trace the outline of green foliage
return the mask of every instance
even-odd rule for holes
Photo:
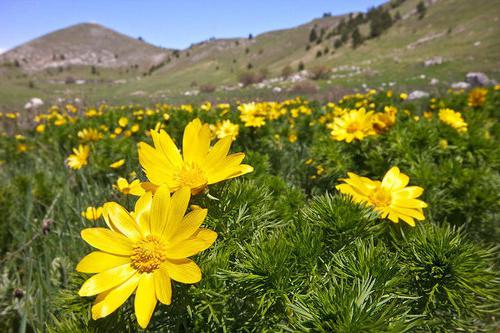
[[[380,93],[346,97],[334,105],[340,108],[367,108],[381,113],[387,105],[398,109],[396,124],[377,135],[349,143],[331,140],[327,126],[335,106],[300,100],[288,101],[281,116],[259,128],[244,127],[234,104],[224,117],[215,105],[202,110],[196,105],[190,113],[173,106],[139,106],[107,107],[100,117],[79,117],[75,122],[59,126],[49,125],[44,133],[26,132],[23,139],[5,135],[0,138],[0,159],[4,161],[0,169],[0,251],[0,332],[46,331],[51,332],[138,332],[131,298],[113,314],[97,321],[91,320],[90,309],[94,298],[79,298],[77,291],[88,276],[74,273],[75,264],[91,249],[78,236],[82,228],[105,225],[103,221],[86,221],[80,214],[85,208],[113,200],[131,209],[136,199],[122,194],[111,187],[118,177],[128,177],[132,171],[145,180],[138,163],[136,142],[152,142],[143,132],[160,123],[178,144],[185,126],[194,116],[212,124],[224,118],[240,125],[240,132],[231,150],[246,152],[245,162],[255,167],[252,174],[210,186],[207,193],[193,197],[191,203],[209,209],[204,225],[219,234],[214,246],[192,258],[202,267],[203,279],[193,286],[174,282],[172,305],[158,305],[148,330],[152,332],[297,332],[409,332],[494,331],[498,315],[499,281],[497,252],[499,191],[498,124],[496,120],[500,106],[500,94],[490,88],[484,107],[468,108],[465,94],[452,94],[418,102],[403,101],[394,94]],[[410,184],[424,187],[423,200],[430,205],[424,211],[426,219],[415,228],[381,219],[370,207],[354,202],[334,189],[349,171],[379,181],[388,169],[396,165],[410,177]],[[64,167],[64,159],[79,142],[76,132],[84,128],[99,128],[103,123],[110,129],[100,142],[92,143],[89,164],[77,172]],[[435,111],[430,119],[424,117],[423,111],[436,110],[447,107],[460,111],[468,125],[468,133],[460,133],[439,121]],[[122,116],[140,124],[141,132],[110,137]],[[111,169],[108,165],[121,158],[127,158],[122,169]],[[22,154],[16,148],[21,141],[30,148]],[[142,110],[140,122],[134,114]],[[162,114],[171,115],[167,122]]]

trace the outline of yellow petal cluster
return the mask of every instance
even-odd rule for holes
[[[344,183],[336,186],[337,190],[344,194],[349,195],[354,201],[367,204],[380,214],[381,218],[387,218],[394,223],[398,223],[400,219],[412,226],[415,226],[415,220],[424,220],[423,208],[427,207],[427,204],[417,198],[423,193],[423,188],[416,186],[407,186],[410,180],[408,176],[400,172],[399,167],[392,167],[385,175],[381,181],[371,179],[359,176],[353,173],[348,173],[348,178],[341,179]]]
[[[81,235],[84,240],[97,250],[84,257],[78,264],[76,268],[79,272],[95,274],[80,287],[79,296],[97,296],[92,307],[92,318],[97,319],[105,317],[112,313],[119,307],[135,292],[134,307],[138,323],[143,328],[147,327],[158,301],[167,305],[171,303],[172,293],[171,280],[188,284],[196,283],[201,280],[201,271],[197,264],[188,258],[212,246],[217,237],[216,232],[200,227],[207,214],[207,209],[196,209],[185,215],[190,199],[190,188],[182,188],[170,197],[170,190],[165,184],[158,188],[153,198],[151,192],[146,192],[137,200],[134,212],[129,212],[115,201],[104,204],[102,212],[108,228],[90,228],[82,230]]]
[[[439,117],[440,121],[454,128],[459,132],[462,133],[467,132],[467,124],[462,117],[462,115],[458,112],[453,111],[455,110],[449,109],[441,109],[439,112]]]
[[[189,187],[193,194],[201,193],[210,185],[228,179],[237,177],[253,171],[253,167],[241,163],[246,154],[242,153],[228,154],[233,138],[228,136],[219,140],[215,145],[211,146],[211,132],[208,124],[202,124],[199,119],[195,119],[187,125],[184,131],[182,146],[182,155],[169,135],[163,130],[158,131],[154,130],[150,131],[155,148],[144,142],[140,142],[138,146],[140,163],[151,183],[158,186],[166,183],[172,192],[184,187]]]

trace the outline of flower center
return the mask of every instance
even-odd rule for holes
[[[392,197],[390,192],[380,187],[375,190],[375,191],[371,196],[370,198],[373,204],[377,207],[386,207],[390,205],[392,200]]]
[[[133,253],[131,257],[131,265],[138,271],[142,273],[150,273],[159,268],[161,264],[166,258],[166,252],[164,244],[156,237],[151,234],[144,239],[136,243],[135,247],[133,249]]]
[[[186,186],[191,188],[193,194],[197,194],[201,192],[205,189],[208,182],[204,172],[197,164],[193,163],[184,163],[181,169],[177,173],[175,177],[181,187],[185,187]]]
[[[354,122],[350,123],[347,127],[347,132],[349,133],[353,133],[359,130],[360,128],[359,123],[357,122]]]

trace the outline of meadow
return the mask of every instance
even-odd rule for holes
[[[0,332],[450,332],[492,332],[498,329],[499,289],[498,257],[500,184],[499,135],[500,86],[487,88],[445,92],[410,101],[404,91],[372,90],[325,102],[297,98],[269,102],[135,105],[100,104],[84,107],[68,104],[55,105],[33,114],[1,113],[3,129],[0,139]]]

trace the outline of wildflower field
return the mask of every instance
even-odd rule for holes
[[[371,91],[324,103],[297,98],[278,102],[251,102],[190,105],[99,105],[81,108],[71,104],[54,106],[38,114],[2,113],[3,133],[0,139],[0,332],[312,332],[494,332],[498,327],[500,289],[498,267],[500,181],[499,170],[499,144],[500,86],[449,92],[411,102],[405,92]]]

